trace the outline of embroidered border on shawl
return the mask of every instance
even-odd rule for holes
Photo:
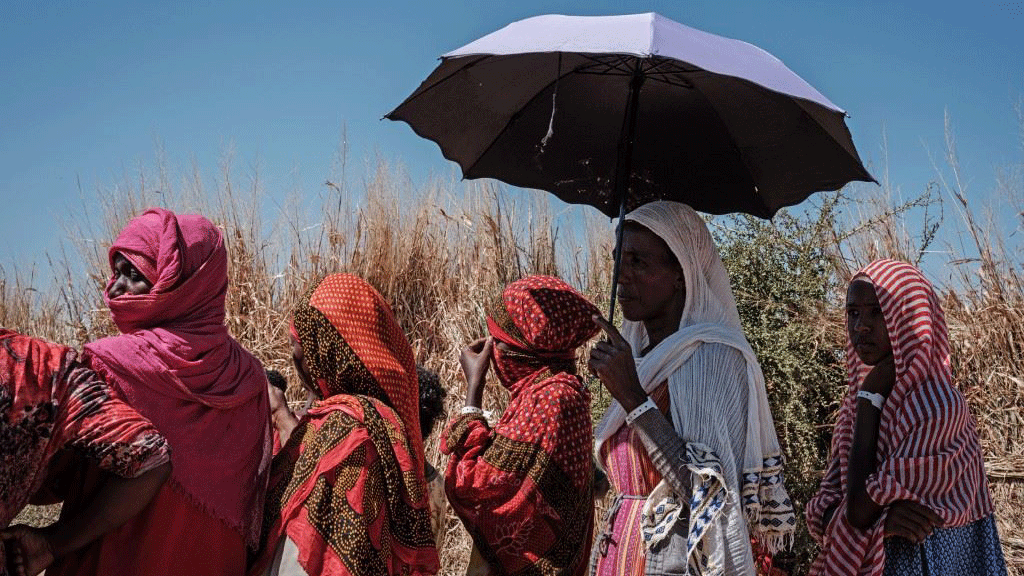
[[[690,573],[697,575],[717,574],[721,568],[712,562],[712,551],[706,549],[704,543],[705,537],[723,511],[728,495],[719,458],[715,452],[705,445],[691,441],[686,447],[686,466],[692,473],[693,482],[687,510],[673,493],[661,490],[664,484],[657,486],[643,507],[641,519],[641,529],[645,545],[649,550],[667,537],[678,520],[688,513],[687,558]]]
[[[791,500],[783,487],[783,456],[777,453],[766,457],[761,470],[748,470],[743,472],[743,485],[741,489],[741,499],[751,532],[766,548],[769,553],[775,554],[790,542],[796,526],[796,518]]]

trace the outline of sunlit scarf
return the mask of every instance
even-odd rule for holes
[[[878,259],[858,272],[854,278],[872,282],[882,309],[891,342],[896,371],[896,383],[883,407],[879,423],[876,472],[867,478],[866,491],[875,503],[885,506],[899,500],[911,500],[931,509],[942,518],[944,528],[961,526],[990,514],[992,510],[975,424],[963,395],[952,385],[948,336],[944,315],[932,286],[915,267],[902,262]],[[850,342],[847,347],[848,390],[834,431],[829,464],[817,495],[807,504],[806,515],[810,531],[822,544],[822,550],[812,567],[811,574],[882,575],[885,563],[883,536],[885,512],[869,530],[854,529],[846,520],[848,458],[856,419],[856,394],[871,367],[862,363]],[[836,508],[828,527],[822,524],[824,511],[835,504]]]
[[[298,560],[308,574],[339,575],[377,575],[434,574],[439,567],[430,520],[430,511],[424,476],[424,457],[418,415],[418,380],[412,351],[391,310],[379,293],[361,278],[347,274],[332,274],[315,285],[295,310],[292,327],[314,381],[323,398],[304,415],[281,451],[275,456],[267,507],[264,561],[285,533],[298,548]]]
[[[67,449],[94,463],[101,469],[123,477],[135,477],[169,460],[169,450],[166,441],[150,423],[112,394],[108,384],[80,363],[74,350],[0,328],[0,526],[6,527],[44,482],[49,461],[59,449]],[[0,574],[4,569],[3,548],[0,544]]]
[[[692,450],[693,494],[675,495],[664,481],[654,489],[645,506],[645,539],[652,544],[681,516],[679,507],[688,506],[690,549],[690,566],[704,574],[721,571],[725,554],[732,558],[732,562],[753,567],[749,551],[751,536],[772,554],[790,543],[797,522],[782,480],[782,459],[760,366],[743,333],[727,274],[704,222],[688,205],[661,200],[641,206],[626,216],[626,220],[638,223],[663,239],[678,261],[684,273],[686,296],[679,328],[636,362],[641,385],[649,393],[667,380],[673,425],[682,439],[695,445]],[[721,344],[738,351],[744,365],[735,367],[737,373],[746,375],[748,401],[741,413],[713,415],[724,422],[745,418],[747,432],[743,452],[734,454],[728,437],[711,437],[716,433],[693,424],[706,416],[717,390],[710,383],[715,375],[723,372],[725,358],[694,365],[692,359],[699,347],[708,344]],[[597,455],[603,443],[624,424],[625,410],[614,400],[595,431]],[[649,344],[643,322],[623,321],[622,333],[636,354]]]
[[[449,501],[471,535],[478,550],[497,574],[538,574],[580,576],[586,572],[593,527],[593,473],[590,447],[592,440],[588,390],[575,374],[575,351],[599,330],[591,318],[599,311],[565,282],[549,276],[533,276],[511,283],[489,310],[488,329],[495,340],[513,347],[504,353],[495,346],[495,365],[499,380],[510,392],[509,404],[492,430],[481,415],[462,415],[452,420],[442,435],[442,451],[452,455],[446,471],[446,490]]]
[[[98,340],[84,346],[84,359],[124,395],[129,404],[152,422],[168,440],[172,448],[172,481],[205,511],[238,531],[252,549],[257,545],[271,456],[271,444],[267,382],[261,363],[231,337],[224,323],[228,256],[221,231],[203,216],[181,215],[157,207],[131,220],[111,246],[108,255],[112,269],[115,254],[121,253],[153,284],[147,295],[125,294],[105,300],[122,335]]]

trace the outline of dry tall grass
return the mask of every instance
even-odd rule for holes
[[[131,176],[70,213],[65,226],[72,244],[48,264],[25,270],[0,269],[0,325],[76,346],[114,331],[100,293],[108,273],[105,249],[127,220],[151,204],[205,215],[222,227],[230,249],[230,281],[227,322],[233,335],[264,362],[289,377],[291,399],[300,399],[287,339],[288,314],[309,281],[322,274],[344,270],[365,277],[391,303],[421,363],[438,372],[449,390],[448,412],[455,413],[466,391],[456,362],[462,345],[485,333],[483,304],[510,281],[531,273],[558,274],[588,292],[603,309],[607,306],[612,226],[589,208],[567,208],[540,195],[511,196],[493,184],[435,181],[417,188],[398,170],[381,164],[357,191],[344,187],[344,174],[326,182],[319,205],[303,205],[294,199],[275,203],[263,189],[258,173],[239,176],[228,157],[211,185],[193,168],[179,178],[159,160],[155,169]],[[946,292],[945,304],[956,356],[956,374],[978,420],[1007,559],[1014,574],[1024,574],[1024,356],[1024,307],[1019,256],[1001,243],[1002,233],[980,226],[964,203],[960,205],[977,257],[952,269],[962,272],[956,291]],[[834,267],[822,281],[840,285],[852,267],[877,254],[913,260],[931,240],[908,232],[902,216],[908,210],[927,210],[937,206],[933,193],[896,211],[884,189],[874,208],[819,235],[834,253]],[[449,508],[441,557],[444,575],[463,574],[470,546],[469,538]],[[823,333],[841,334],[838,297],[833,311],[819,311],[796,320],[822,326]],[[500,410],[507,400],[498,386],[488,386],[487,407]],[[427,458],[443,469],[435,435],[426,442]],[[955,182],[937,185],[957,204],[964,192]],[[609,395],[595,392],[595,402],[606,403]],[[44,273],[58,279],[51,283],[38,281]],[[1024,202],[1024,187],[1014,190]]]

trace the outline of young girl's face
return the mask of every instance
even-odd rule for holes
[[[892,355],[892,347],[884,316],[875,291],[874,285],[867,280],[857,279],[849,284],[846,303],[846,318],[849,339],[860,359],[866,365],[873,366]]]

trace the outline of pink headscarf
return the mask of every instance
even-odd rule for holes
[[[203,216],[181,215],[157,207],[131,220],[108,251],[112,268],[115,253],[123,254],[153,285],[149,293],[142,295],[126,294],[105,300],[122,335],[100,339],[84,347],[85,359],[127,398],[128,403],[154,423],[172,445],[172,482],[206,511],[236,529],[253,548],[257,543],[272,452],[267,381],[261,364],[229,335],[224,322],[227,285],[227,253],[220,231]]]

